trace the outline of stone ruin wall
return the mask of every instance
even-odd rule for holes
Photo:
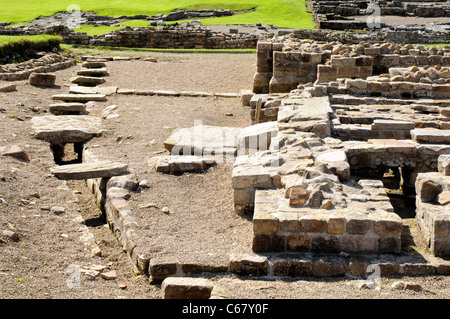
[[[56,26],[44,28],[16,28],[0,27],[0,35],[26,35],[49,34],[58,34],[62,36],[64,43],[76,45],[84,45],[143,48],[180,49],[254,49],[260,37],[254,34],[240,33],[227,34],[225,33],[216,33],[202,27],[187,28],[181,27],[162,27],[152,28],[148,27],[136,28],[129,28],[121,29],[98,36],[91,36],[85,33],[75,32],[63,26]]]
[[[399,253],[401,249],[401,218],[396,214],[381,180],[386,171],[392,169],[400,180],[406,196],[417,193],[415,214],[434,256],[450,255],[450,224],[448,176],[449,129],[448,110],[450,95],[450,48],[426,47],[422,45],[364,42],[357,44],[327,43],[306,39],[295,41],[285,38],[258,42],[257,67],[252,90],[242,95],[242,104],[248,106],[253,124],[253,131],[249,131],[246,138],[268,140],[268,148],[246,150],[236,160],[233,175],[235,209],[238,214],[253,214],[253,248],[254,252],[295,251]]]
[[[422,45],[404,45],[388,43],[382,44],[372,44],[367,42],[357,45],[346,45],[334,42],[323,44],[305,40],[304,44],[287,45],[275,42],[259,42],[257,48],[257,68],[253,84],[253,92],[257,94],[270,93],[288,93],[299,85],[317,81],[322,82],[335,81],[339,79],[358,79],[365,80],[373,76],[388,73],[390,68],[427,67],[436,66],[445,67],[450,66],[450,53],[436,47],[428,48]],[[417,85],[413,87],[412,81],[408,80],[403,89],[413,95],[420,91],[433,92],[427,95],[438,97],[446,97],[446,88],[421,86]],[[398,85],[380,84],[368,89],[374,92],[381,92],[382,95],[391,96],[399,92]],[[420,84],[446,84],[441,82],[427,82],[423,79]],[[368,90],[367,85],[362,84],[362,90]]]
[[[366,16],[370,16],[373,12],[372,7],[373,3],[378,5],[380,14],[384,16],[402,16],[414,18],[415,17],[427,18],[434,17],[446,17],[450,16],[450,5],[447,0],[425,1],[417,1],[413,2],[400,0],[388,1],[383,0],[379,1],[359,0],[344,1],[340,0],[310,0],[308,5],[309,11],[313,13],[314,19],[319,29],[325,29],[342,30],[351,29],[367,29],[367,22],[353,21],[351,17]],[[382,23],[381,27],[386,27]]]

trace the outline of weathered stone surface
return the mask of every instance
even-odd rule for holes
[[[308,197],[308,193],[306,188],[302,186],[295,186],[290,188],[289,193],[289,205],[292,206],[299,206],[304,205]]]
[[[82,115],[69,115],[57,116],[51,115],[47,116],[35,117],[31,120],[35,138],[43,140],[55,145],[62,145],[66,143],[73,143],[84,142],[93,137],[102,135],[103,131],[100,118]]]
[[[176,129],[168,139],[164,143],[165,148],[170,151],[172,155],[200,155],[235,154],[237,146],[237,137],[242,129],[234,127],[222,127],[203,125],[197,125],[190,128],[184,128]]]
[[[103,87],[97,87],[96,89],[98,94],[103,94],[108,96],[116,93],[118,89],[118,87],[114,86],[107,86]]]
[[[79,102],[100,101],[105,101],[106,99],[106,95],[102,94],[56,94],[58,95],[53,95],[52,98],[54,100],[60,100],[68,102]]]
[[[85,68],[104,68],[106,67],[106,63],[104,62],[84,62],[83,64],[82,62],[82,67]]]
[[[263,256],[246,254],[230,254],[230,262],[229,271],[236,274],[241,275],[249,275],[260,276],[267,275],[268,269],[268,258]]]
[[[14,84],[7,84],[3,85],[0,85],[0,92],[2,92],[6,93],[7,92],[11,92],[16,91],[16,85]]]
[[[49,108],[50,113],[57,115],[69,115],[73,113],[82,113],[86,112],[86,105],[83,103],[79,103],[75,102],[71,103],[67,103],[61,102],[63,103],[56,103],[50,104],[48,108]]]
[[[438,158],[438,170],[445,175],[450,175],[450,155],[446,154],[442,155],[441,154]]]
[[[214,286],[213,282],[211,280],[200,278],[176,277],[169,277],[164,280],[161,287],[163,291],[164,297],[166,299],[209,299]]]
[[[239,151],[247,149],[258,150],[267,150],[272,140],[278,133],[277,122],[267,122],[254,125],[244,128],[239,132],[238,139]]]
[[[56,79],[56,75],[52,73],[32,73],[29,77],[29,84],[34,86],[53,87],[55,84]]]
[[[98,91],[97,87],[93,87],[77,86],[71,86],[69,89],[69,93],[72,94],[97,94],[98,92]]]
[[[97,86],[97,85],[105,83],[107,81],[103,78],[96,77],[82,76],[77,76],[70,79],[70,82],[75,83],[80,85],[89,86]]]
[[[408,121],[388,120],[375,119],[372,125],[372,130],[411,130],[415,129],[415,124],[412,122]]]
[[[125,189],[133,191],[137,190],[139,186],[139,183],[136,175],[134,174],[122,174],[124,175],[115,176],[111,177],[108,181],[107,185],[107,189],[112,188],[112,187]]]
[[[30,161],[29,155],[20,147],[16,145],[11,145],[13,146],[4,147],[0,147],[0,154],[3,156],[8,156],[12,157],[25,161]]]
[[[334,152],[329,152],[321,154],[316,159],[316,165],[320,165],[322,163],[326,165],[330,171],[339,177],[343,181],[348,181],[350,178],[350,165],[347,160],[347,157],[345,151],[332,151]]]
[[[128,166],[127,164],[119,163],[108,161],[101,161],[97,162],[85,163],[77,164],[73,164],[54,167],[50,172],[54,175],[59,179],[66,180],[84,180],[94,178],[107,178],[123,174],[127,172]]]
[[[431,202],[436,201],[438,195],[441,191],[443,186],[436,181],[432,180],[419,180],[416,184],[416,190],[418,195],[423,202]]]
[[[275,260],[272,262],[273,268],[273,273],[275,276],[279,276],[302,277],[311,276],[313,271],[313,261],[306,259],[294,259],[288,258],[290,259],[285,259]]]
[[[77,75],[83,76],[98,77],[104,76],[108,75],[108,72],[106,68],[87,68],[85,69],[81,69],[77,71]]]
[[[213,165],[217,164],[217,159],[212,156],[206,156],[182,155],[178,156],[174,155],[170,155],[166,156],[159,156],[154,158],[156,171],[165,173],[186,172],[193,171],[204,170]]]
[[[272,178],[270,172],[266,170],[262,167],[257,166],[249,167],[242,166],[238,166],[233,169],[233,173],[232,178],[233,188],[245,188],[266,187],[270,187],[272,184]]]
[[[450,142],[450,130],[428,129],[413,129],[415,130],[411,130],[411,135],[413,140],[419,143],[436,144],[449,144]]]

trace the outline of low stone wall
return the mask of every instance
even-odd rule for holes
[[[448,188],[449,177],[448,166],[449,155],[442,155],[439,159],[439,172],[427,173],[423,173],[418,175],[416,183],[417,195],[416,199],[417,213],[417,217],[419,224],[427,239],[428,244],[432,253],[437,256],[450,255],[450,211],[446,205],[450,202],[449,197],[450,192]]]
[[[175,49],[250,49],[255,48],[259,37],[255,35],[247,34],[230,34],[214,33],[204,28],[187,28],[163,27],[161,28],[129,28],[121,29],[98,36],[94,37],[78,33],[71,33],[63,37],[65,43],[87,45],[102,46],[125,47],[148,48]]]
[[[252,90],[256,94],[279,93],[287,93],[294,89],[300,84],[314,83],[316,79],[320,83],[335,81],[339,79],[356,79],[378,81],[372,76],[387,74],[391,68],[414,68],[445,67],[450,66],[450,50],[436,47],[426,47],[422,45],[363,42],[359,44],[326,43],[310,40],[297,41],[292,38],[282,43],[277,42],[278,38],[260,41],[257,46],[257,69],[254,77]],[[448,90],[438,85],[445,86],[447,77],[438,76],[445,71],[436,71],[436,76],[430,74],[431,69],[425,72],[420,81],[415,75],[408,78],[416,78],[420,84],[437,84],[433,87],[412,85],[408,88],[395,84],[391,85],[384,83],[372,88],[369,93],[390,97],[407,95],[417,97],[427,96],[431,97],[444,98],[448,96]],[[332,93],[337,93],[341,90],[334,86],[325,89]],[[406,81],[415,82],[405,78],[400,79],[393,77],[392,81]],[[379,79],[379,82],[389,82],[389,79],[385,80]],[[349,92],[359,94],[355,90]],[[357,82],[348,82],[352,85]],[[437,77],[441,79],[436,82]]]
[[[77,64],[77,59],[71,56],[65,57],[61,55],[54,53],[45,55],[44,57],[35,60],[31,60],[18,64],[6,65],[0,66],[0,80],[9,81],[13,81],[24,80],[29,78],[30,74],[35,73],[46,73],[68,68]]]

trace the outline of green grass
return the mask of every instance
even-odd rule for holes
[[[223,2],[215,0],[139,0],[132,1],[108,0],[92,1],[88,0],[76,0],[82,11],[93,11],[100,15],[114,16],[143,14],[150,15],[161,13],[165,14],[175,9],[180,8],[196,10],[203,9],[214,9],[247,10],[257,7],[257,11],[233,16],[207,19],[201,20],[204,25],[219,24],[253,24],[257,23],[270,24],[281,27],[313,29],[314,25],[311,15],[306,11],[305,0],[249,0],[229,2]],[[66,11],[68,5],[73,4],[73,0],[63,0],[59,1],[51,0],[22,0],[19,5],[14,1],[0,0],[0,21],[17,22],[34,20],[38,15],[49,16],[60,11]]]
[[[31,36],[0,36],[0,46],[7,45],[15,43],[23,42],[40,43],[48,42],[50,40],[59,40],[61,39],[57,36],[49,35],[35,35]]]
[[[3,63],[17,63],[21,61],[26,60],[34,56],[34,52],[44,51],[48,52],[54,49],[60,47],[61,39],[59,36],[45,35],[37,35],[33,36],[0,36],[0,58]]]

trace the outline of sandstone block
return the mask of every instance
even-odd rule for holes
[[[173,277],[169,277],[164,280],[161,287],[164,295],[164,299],[209,299],[214,286],[213,282],[210,280],[202,278]]]
[[[29,84],[34,86],[53,87],[55,84],[56,79],[56,75],[52,73],[35,73],[35,72],[29,75]]]

